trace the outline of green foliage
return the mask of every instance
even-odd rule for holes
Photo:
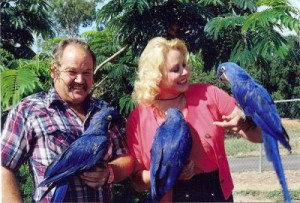
[[[252,196],[257,198],[257,197],[269,199],[273,200],[275,202],[279,202],[283,201],[283,196],[282,191],[277,190],[269,191],[251,190],[242,190],[235,193],[242,195],[243,196]],[[291,194],[291,198],[293,201],[298,200],[300,200],[300,190],[289,190],[290,194]]]
[[[1,103],[1,109],[6,110],[26,96],[44,89],[47,89],[50,85],[50,76],[49,72],[50,62],[50,57],[45,54],[40,54],[35,56],[32,60],[20,59],[15,59],[10,55],[6,52],[2,50],[1,54],[3,58],[2,70],[0,74],[1,80],[1,92],[2,96]]]
[[[17,180],[19,181],[19,185],[21,193],[23,200],[24,203],[28,203],[32,202],[32,196],[34,189],[33,178],[30,172],[29,168],[28,163],[26,163],[22,165],[16,175]]]
[[[113,33],[110,29],[106,28],[101,31],[92,31],[84,32],[82,35],[87,41],[91,46],[92,50],[96,53],[97,57],[97,61],[98,65],[95,71],[95,78],[94,80],[95,84],[93,92],[94,96],[105,100],[116,106],[119,106],[121,111],[124,115],[128,115],[128,114],[134,107],[133,101],[131,101],[130,96],[132,91],[133,83],[135,75],[135,67],[137,67],[136,63],[132,55],[131,50],[125,47],[121,47],[119,43],[115,41],[112,35]],[[116,51],[117,52],[121,50],[124,50],[118,53],[120,54],[115,55]]]
[[[36,89],[40,89],[42,87],[41,86],[38,79],[36,74],[35,73],[30,71],[30,69],[24,68],[23,69],[15,70],[7,70],[2,72],[1,75],[1,80],[2,104],[1,104],[3,109],[6,109],[15,104],[22,98],[27,95],[31,93]]]
[[[35,54],[30,47],[34,41],[33,33],[43,38],[52,37],[54,33],[51,29],[51,22],[49,19],[48,4],[46,0],[29,0],[15,1],[9,0],[7,1],[1,1],[0,8],[1,6],[1,36],[0,47],[6,50],[12,54],[17,58],[32,58]]]
[[[114,184],[114,202],[126,203],[130,203],[147,202],[149,193],[147,191],[139,193],[135,191],[132,185],[131,179],[129,178],[128,178],[123,181],[119,183]]]
[[[57,37],[45,40],[38,38],[37,39],[37,46],[43,51],[39,51],[39,52],[46,53],[46,54],[51,55],[54,48],[58,43],[67,38],[66,36],[61,36]]]
[[[214,18],[205,26],[205,30],[204,31],[208,33],[208,35],[212,36],[213,39],[216,40],[225,36],[226,32],[223,31],[230,29],[229,28],[233,29],[237,27],[237,28],[241,27],[244,23],[246,19],[245,16],[226,16],[225,18],[223,17],[218,17]]]
[[[141,1],[133,0],[131,1],[110,1],[105,5],[101,9],[97,14],[97,23],[106,22],[107,27],[108,27],[115,31],[117,39],[122,43],[129,44],[132,48],[134,55],[138,57],[145,46],[150,39],[156,36],[160,36],[172,38],[175,37],[181,38],[185,40],[190,50],[195,51],[199,50],[199,47],[203,46],[202,42],[205,42],[203,30],[206,20],[211,13],[204,7],[199,6],[196,4],[192,4],[182,3],[178,1]]]
[[[134,101],[131,97],[131,95],[125,95],[121,97],[119,101],[119,104],[121,112],[126,115],[130,115],[128,114],[135,108],[136,104]]]
[[[215,71],[205,71],[204,68],[204,64],[201,53],[197,53],[199,54],[190,54],[189,63],[191,67],[191,78],[192,82],[211,83],[217,82],[217,80]]]
[[[115,35],[117,40],[122,43],[129,44],[132,48],[134,55],[138,56],[146,45],[148,40],[156,36],[161,36],[169,38],[181,38],[186,42],[188,47],[191,52],[196,53],[201,50],[203,57],[205,71],[212,70],[214,66],[221,62],[230,60],[244,64],[252,64],[260,58],[267,58],[275,54],[283,58],[288,55],[289,49],[285,44],[286,40],[277,32],[276,28],[280,29],[285,28],[299,32],[299,21],[295,16],[299,14],[298,10],[290,6],[288,2],[284,0],[272,1],[240,0],[229,1],[211,0],[189,1],[154,1],[148,2],[142,1],[133,0],[129,1],[109,1],[97,14],[97,23],[105,22],[108,27],[115,31]],[[262,5],[270,8],[257,13],[257,8]]]
[[[286,46],[286,40],[275,28],[281,29],[286,28],[296,31],[298,34],[300,23],[299,21],[295,16],[300,13],[285,0],[271,1],[262,1],[256,1],[256,7],[264,5],[269,7],[262,11],[253,12],[255,7],[252,3],[248,4],[250,12],[245,12],[241,15],[237,15],[235,8],[226,14],[220,15],[212,19],[206,24],[205,28],[206,34],[216,41],[232,36],[232,48],[229,60],[238,62],[242,65],[250,64],[258,61],[258,58],[266,59],[270,57],[274,57],[274,54],[282,58],[288,55],[289,51],[289,47]],[[220,59],[224,61],[228,60],[220,55]],[[241,7],[241,5],[237,3],[236,7]],[[244,4],[243,8],[246,8],[247,4]]]
[[[98,2],[102,2],[102,0],[67,0],[69,1],[61,0],[50,0],[50,4],[52,8],[52,21],[53,19],[55,29],[58,35],[66,34],[71,37],[76,37],[79,33],[79,29],[82,24],[84,28],[85,27],[90,26],[95,19],[96,11],[96,7]]]

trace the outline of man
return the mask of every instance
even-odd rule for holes
[[[53,194],[54,190],[48,193],[46,197],[42,199],[41,198],[47,188],[38,186],[44,179],[44,174],[48,165],[72,143],[77,138],[82,134],[87,127],[88,122],[91,117],[100,107],[100,101],[93,98],[89,95],[93,82],[93,73],[96,61],[96,57],[85,42],[75,39],[69,39],[61,42],[53,52],[53,61],[51,67],[51,76],[53,79],[53,87],[47,92],[38,93],[25,98],[16,106],[10,111],[3,129],[1,146],[2,176],[3,185],[2,190],[2,202],[22,202],[20,191],[14,174],[23,163],[28,160],[34,179],[34,184],[35,188],[33,196],[33,201],[49,202]],[[108,162],[110,167],[105,168],[101,167],[94,167],[92,171],[85,172],[71,179],[69,187],[64,201],[71,202],[112,202],[112,197],[111,182],[117,182],[122,180],[129,176],[133,169],[133,162],[131,157],[128,152],[124,139],[124,131],[122,131],[116,126],[112,126],[109,132],[110,144],[110,148],[105,157]]]

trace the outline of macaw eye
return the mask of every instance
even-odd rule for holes
[[[226,70],[225,66],[222,66],[221,68],[221,72],[222,70],[223,72]]]

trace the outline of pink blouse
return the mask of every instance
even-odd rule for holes
[[[201,171],[208,172],[218,169],[220,176],[220,181],[223,193],[226,199],[231,195],[233,188],[233,184],[226,155],[224,143],[224,129],[220,127],[213,125],[213,121],[222,121],[222,115],[227,115],[231,113],[235,106],[235,100],[222,90],[210,84],[192,84],[187,92],[185,92],[187,114],[185,118],[191,129],[193,136],[193,145],[190,157]],[[140,105],[129,114],[126,130],[127,134],[127,139],[129,150],[139,163],[139,168],[135,170],[150,170],[150,151],[156,130],[159,126],[155,118],[153,107]]]

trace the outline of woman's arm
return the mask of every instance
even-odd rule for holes
[[[139,169],[137,160],[135,160],[134,163],[134,171],[132,175],[132,181],[134,189],[138,192],[142,192],[150,189],[150,172],[149,170]]]
[[[256,143],[261,143],[263,142],[262,137],[262,133],[260,128],[256,126],[256,125],[252,120],[251,118],[246,118],[244,112],[239,108],[241,107],[236,106],[231,114],[222,117],[224,121],[218,122],[214,122],[214,125],[216,125],[224,128],[228,130],[232,133],[235,134],[239,134],[249,141]]]

